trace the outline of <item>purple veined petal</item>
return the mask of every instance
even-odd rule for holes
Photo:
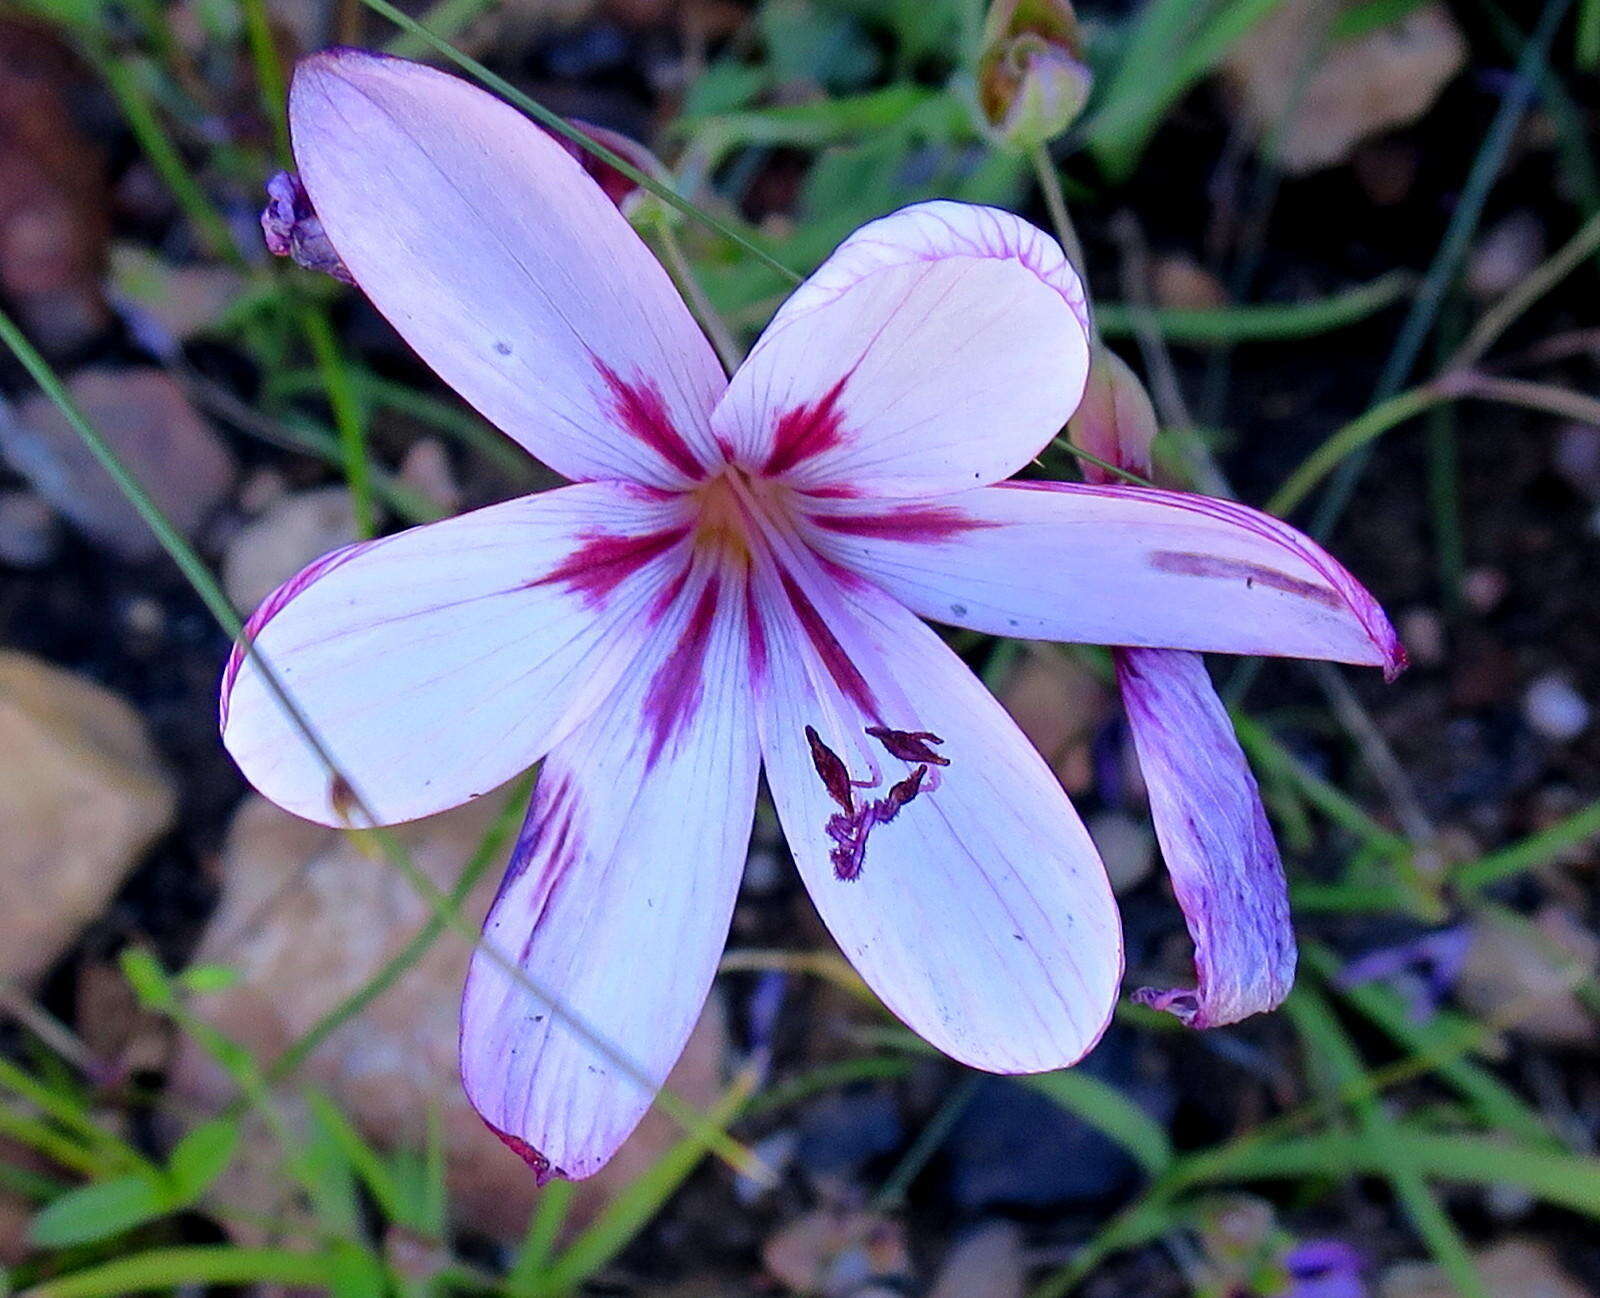
[[[486,417],[552,468],[572,479],[621,479],[671,488],[701,477],[716,454],[707,419],[727,383],[719,362],[663,269],[612,203],[561,144],[515,109],[457,78],[406,60],[338,49],[303,60],[294,76],[288,108],[296,161],[319,218],[357,283],[420,356]]]
[[[699,573],[687,582],[624,682],[546,759],[522,837],[485,928],[485,939],[560,1004],[543,1001],[480,949],[474,955],[463,1001],[460,1061],[467,1094],[486,1122],[542,1176],[586,1177],[608,1160],[646,1111],[693,1030],[722,952],[752,825],[758,767],[742,596]]]
[[[1285,523],[1243,505],[1199,495],[1131,486],[1017,482],[934,499],[894,502],[855,500],[819,501],[812,507],[816,533],[831,558],[876,582],[922,617],[1001,635],[1078,642],[1319,659],[1382,667],[1390,678],[1405,667],[1405,655],[1391,624],[1371,594],[1318,544]]]
[[[247,634],[328,748],[344,776],[382,824],[419,818],[486,794],[536,761],[620,676],[646,637],[649,607],[684,563],[687,531],[680,508],[631,486],[595,483],[559,488],[337,551],[312,565],[269,597],[247,623]],[[224,673],[221,696],[223,742],[253,785],[288,811],[325,824],[348,824],[351,792],[333,784],[324,764],[283,709],[253,660],[237,647]]]
[[[1080,397],[1088,368],[1086,316],[1082,286],[1055,241],[1010,212],[958,203],[934,202],[911,206],[858,229],[783,305],[732,380],[713,422],[738,463],[812,490],[872,496],[947,492],[1003,479],[1028,462],[1058,432]]]
[[[1195,945],[1196,988],[1165,991],[1142,989],[1134,999],[1174,1014],[1189,1026],[1204,1028],[1225,1025],[1278,1006],[1293,985],[1296,951],[1284,871],[1253,775],[1199,654],[1162,650],[1121,649],[1115,652],[1118,680],[1150,801],[1152,818],[1173,887]]]
[[[889,1009],[939,1049],[970,1066],[1007,1074],[1050,1070],[1074,1063],[1096,1043],[1113,1011],[1122,969],[1120,925],[1104,869],[1078,817],[1051,771],[990,694],[929,627],[866,582],[839,588],[833,575],[797,560],[789,574],[765,572],[757,597],[770,650],[756,687],[766,776],[790,847],[817,909],[845,954]],[[937,736],[944,767],[897,759],[869,727]],[[848,816],[820,770],[806,732],[809,725],[855,780]]]

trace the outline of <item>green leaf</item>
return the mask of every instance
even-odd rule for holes
[[[178,976],[177,982],[187,991],[196,994],[209,994],[229,989],[237,984],[240,976],[238,970],[221,964],[204,964],[191,967]]]
[[[1018,1078],[1018,1082],[1046,1096],[1124,1148],[1149,1175],[1156,1176],[1166,1170],[1174,1158],[1170,1141],[1163,1126],[1114,1088],[1081,1070],[1068,1069]]]
[[[123,973],[144,1008],[160,1012],[168,1009],[176,1002],[172,981],[166,971],[151,953],[139,947],[130,947],[121,953],[120,964]]]
[[[96,1182],[70,1190],[56,1199],[34,1217],[29,1229],[30,1242],[42,1247],[60,1247],[105,1239],[161,1216],[172,1209],[173,1200],[170,1188],[159,1179],[148,1174],[134,1174]]]
[[[172,1192],[178,1202],[185,1204],[192,1203],[220,1176],[230,1163],[236,1149],[239,1135],[237,1122],[226,1118],[217,1118],[199,1125],[184,1136],[173,1149],[168,1161],[167,1172],[170,1179]]]

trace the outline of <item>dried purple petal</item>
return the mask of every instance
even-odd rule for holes
[[[1292,985],[1297,958],[1284,873],[1256,783],[1199,654],[1168,650],[1118,649],[1115,654],[1119,683],[1149,795],[1152,816],[1174,891],[1195,944],[1197,985],[1195,989],[1141,990],[1134,1000],[1173,1013],[1187,1025],[1201,1028],[1225,1025],[1278,1006]]]

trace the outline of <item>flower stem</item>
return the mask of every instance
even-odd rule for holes
[[[743,359],[742,351],[701,284],[686,256],[671,220],[663,212],[653,224],[656,241],[663,263],[716,351],[726,372],[732,375]]]

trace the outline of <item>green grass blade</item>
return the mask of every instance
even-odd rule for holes
[[[1451,883],[1460,893],[1475,894],[1504,880],[1549,864],[1566,852],[1600,835],[1600,801],[1595,801],[1555,824],[1513,845],[1456,868],[1451,874]]]
[[[1293,341],[1317,336],[1367,320],[1402,299],[1415,282],[1408,272],[1394,272],[1369,282],[1315,301],[1289,304],[1253,304],[1214,308],[1147,308],[1147,313],[1166,342],[1207,347],[1224,347],[1242,343]],[[1122,303],[1100,303],[1095,310],[1100,330],[1110,337],[1134,337],[1136,309]]]
[[[206,1245],[157,1249],[114,1260],[39,1284],[22,1292],[17,1298],[118,1298],[122,1295],[194,1285],[248,1285],[252,1284],[325,1285],[329,1282],[330,1262],[325,1256],[274,1248],[239,1248],[223,1245]]]

